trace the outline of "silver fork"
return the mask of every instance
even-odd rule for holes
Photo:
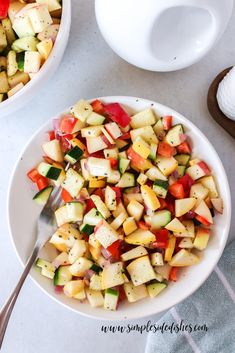
[[[54,212],[59,206],[61,202],[60,199],[60,188],[56,186],[53,190],[49,199],[45,206],[43,208],[38,219],[37,224],[37,235],[35,244],[31,254],[28,259],[23,272],[16,286],[11,295],[5,304],[2,308],[0,312],[0,350],[2,345],[8,323],[14,306],[24,282],[32,266],[37,258],[39,252],[42,247],[46,242],[51,234],[53,227],[54,216]]]

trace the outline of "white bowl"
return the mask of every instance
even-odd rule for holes
[[[71,23],[71,0],[64,0],[63,2],[62,15],[61,19],[60,28],[53,48],[51,54],[38,73],[35,77],[26,84],[24,88],[11,97],[0,103],[0,118],[6,115],[11,114],[29,102],[38,91],[51,77],[59,66],[61,60],[68,42],[69,35]]]
[[[161,115],[173,115],[174,122],[181,123],[185,126],[187,133],[193,144],[193,153],[207,162],[212,169],[218,183],[219,190],[224,202],[224,213],[215,217],[215,222],[208,247],[202,256],[202,259],[200,263],[183,271],[179,279],[176,283],[170,284],[164,292],[154,299],[148,298],[132,304],[127,303],[120,306],[116,312],[110,312],[100,308],[91,308],[88,303],[80,303],[61,294],[56,294],[53,287],[52,281],[40,275],[38,269],[33,268],[31,272],[31,276],[41,289],[54,300],[78,313],[91,317],[112,320],[130,319],[139,318],[154,314],[168,309],[186,298],[202,285],[212,271],[219,259],[223,251],[227,238],[230,225],[231,211],[231,203],[229,186],[223,166],[214,148],[202,132],[183,116],[169,108],[160,104],[147,100],[130,97],[103,97],[102,100],[107,103],[112,102],[120,102],[131,113],[145,109],[150,107]],[[45,125],[38,130],[27,144],[16,164],[10,184],[8,199],[8,218],[11,235],[16,252],[22,264],[25,264],[27,258],[32,248],[35,237],[36,220],[40,211],[38,205],[31,200],[35,192],[32,185],[25,174],[40,161],[42,156],[41,144],[45,139],[45,133],[51,129],[51,121],[48,121]],[[45,248],[42,255],[46,255],[49,259],[52,256],[51,249]]]

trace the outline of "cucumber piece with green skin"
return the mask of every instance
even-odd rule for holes
[[[110,288],[105,290],[104,304],[104,308],[107,310],[114,311],[116,310],[119,296],[119,291]]]
[[[57,269],[56,269],[54,277],[54,285],[64,285],[71,280],[72,280],[72,276],[73,277],[69,269],[70,266],[61,266]]]
[[[75,164],[82,156],[83,154],[83,150],[81,149],[77,146],[76,146],[73,148],[68,152],[66,154],[64,158],[65,160],[71,164]]]
[[[94,231],[94,226],[87,224],[82,224],[79,229],[80,229],[81,233],[83,233],[87,235],[89,235],[93,233]]]
[[[16,53],[20,53],[24,51],[37,51],[37,47],[36,46],[39,42],[39,40],[33,36],[25,36],[27,37],[20,38],[16,40],[13,42],[11,47]]]
[[[144,218],[146,223],[150,225],[152,230],[161,228],[168,224],[171,220],[171,212],[167,210],[159,210],[161,211],[157,211],[152,215],[154,216],[145,216]]]
[[[123,157],[119,158],[119,170],[121,174],[124,174],[130,163],[130,160],[126,158],[121,158]]]
[[[83,204],[77,201],[72,201],[67,203],[66,202],[66,207],[68,219],[71,221],[69,222],[77,222],[82,221],[83,217],[83,214],[84,208]]]
[[[153,127],[153,129],[156,135],[159,140],[163,140],[161,139],[165,136],[165,132],[163,126],[162,118],[161,117]]]
[[[156,296],[167,287],[166,283],[162,283],[157,282],[153,283],[152,283],[146,286],[147,290],[150,297],[153,298]]]
[[[102,267],[99,266],[95,264],[93,264],[90,269],[91,270],[97,273],[98,274],[102,271],[103,271]]]
[[[47,163],[43,162],[41,162],[37,168],[38,172],[43,176],[52,180],[57,180],[59,177],[61,173],[62,169],[55,167]]]
[[[189,154],[177,154],[179,155],[175,155],[174,157],[178,162],[179,165],[183,166],[187,166],[191,157]]]
[[[181,177],[185,175],[186,166],[179,165],[176,169],[177,172],[179,177]]]
[[[83,220],[84,224],[87,224],[92,226],[96,226],[103,218],[99,211],[95,208],[93,208],[86,214],[85,215]]]
[[[174,125],[167,133],[165,139],[168,144],[174,147],[180,145],[182,141],[181,140],[181,136],[184,132],[183,127],[181,124],[176,124],[178,125]]]
[[[151,143],[150,148],[150,153],[148,157],[148,158],[152,160],[156,160],[157,152],[157,144],[153,143]]]
[[[53,264],[41,258],[38,258],[36,262],[36,266],[40,268],[41,268],[41,275],[42,275],[48,278],[53,279],[55,274],[55,268]]]
[[[42,206],[44,206],[47,202],[50,196],[53,189],[53,187],[52,186],[48,186],[38,192],[33,198],[34,201],[35,199],[35,202]]]
[[[116,185],[117,187],[124,188],[131,187],[135,186],[135,178],[134,174],[126,172],[121,176],[121,178],[117,184]]]
[[[153,187],[154,192],[156,193],[158,197],[164,198],[166,197],[169,185],[168,181],[160,180],[162,179],[159,179],[155,180]]]
[[[22,72],[24,71],[24,62],[25,54],[23,51],[21,54],[20,52],[17,56],[17,58],[18,70]]]

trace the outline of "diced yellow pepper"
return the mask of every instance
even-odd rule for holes
[[[139,154],[142,158],[147,159],[150,153],[150,147],[141,137],[137,137],[134,142],[132,147],[135,152]]]
[[[94,177],[93,179],[92,176],[89,180],[89,187],[92,188],[100,188],[105,187],[105,180],[101,180]]]
[[[164,260],[168,262],[171,261],[172,257],[172,256],[174,252],[176,242],[176,238],[177,237],[173,236],[169,239],[168,245],[165,251],[165,255]]]
[[[129,217],[124,221],[123,226],[123,228],[125,235],[129,235],[130,234],[137,229],[137,226],[135,221],[134,218],[130,217]]]

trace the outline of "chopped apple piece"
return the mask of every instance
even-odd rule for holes
[[[125,242],[130,244],[137,245],[143,245],[141,246],[149,245],[150,243],[155,241],[156,239],[155,235],[151,232],[146,230],[138,229],[137,230],[133,232],[125,238]]]
[[[179,217],[185,214],[191,210],[195,205],[196,203],[196,199],[194,198],[185,198],[183,199],[179,199],[175,200],[175,213],[176,217]]]
[[[196,236],[193,243],[193,247],[199,250],[204,250],[207,246],[209,239],[210,234],[210,230],[209,229],[201,228],[197,228],[196,232]]]
[[[220,198],[213,198],[210,200],[213,206],[216,211],[222,214],[223,212],[223,200]]]
[[[179,233],[181,232],[185,232],[186,230],[185,226],[176,218],[174,218],[171,222],[166,225],[165,228],[173,232]]]
[[[141,257],[134,260],[128,265],[126,269],[130,275],[132,281],[135,287],[136,286],[137,286],[150,281],[155,278],[155,273],[151,264],[148,255]]]
[[[211,224],[213,224],[213,220],[210,210],[204,200],[202,200],[199,205],[198,205],[194,211],[196,214],[204,218]]]
[[[187,250],[183,249],[182,249],[174,255],[169,263],[170,266],[179,267],[190,266],[198,263],[200,260],[197,256]]]

